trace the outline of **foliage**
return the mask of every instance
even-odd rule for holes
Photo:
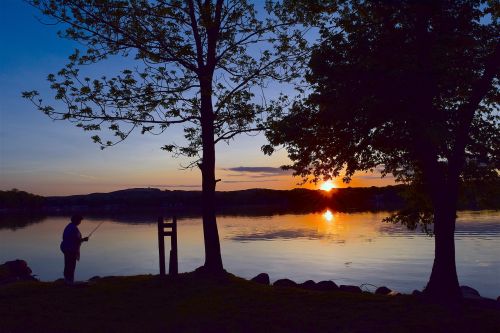
[[[91,136],[102,148],[124,141],[135,128],[142,133],[160,134],[173,125],[182,123],[186,144],[172,142],[164,146],[165,150],[193,158],[198,162],[202,144],[202,119],[208,120],[213,128],[215,142],[229,142],[238,133],[258,131],[262,128],[262,119],[268,106],[263,96],[256,95],[271,79],[278,83],[298,77],[297,66],[307,51],[301,31],[290,29],[291,21],[283,22],[271,14],[280,8],[271,2],[266,5],[267,14],[258,14],[253,3],[246,1],[173,1],[121,0],[108,1],[94,0],[30,0],[31,4],[41,10],[43,14],[67,26],[59,35],[79,42],[85,46],[85,51],[76,50],[69,58],[69,63],[56,74],[49,74],[48,80],[56,94],[55,98],[63,104],[45,105],[36,91],[23,92],[23,96],[33,102],[39,110],[56,120],[67,120],[86,131],[104,131],[112,136],[104,139],[101,134]],[[114,76],[104,75],[94,78],[82,75],[86,66],[117,56],[125,57],[126,68]],[[202,94],[210,98],[210,112],[202,111]]]
[[[23,191],[17,189],[13,189],[9,191],[0,191],[0,209],[30,210],[40,209],[44,202],[45,198],[41,196],[36,195]]]
[[[125,140],[136,127],[143,133],[161,134],[171,125],[182,124],[186,143],[167,143],[162,149],[191,158],[187,167],[199,166],[202,174],[203,218],[206,262],[205,267],[214,272],[223,270],[215,213],[215,191],[217,180],[215,176],[215,145],[220,142],[228,142],[241,133],[257,132],[263,129],[263,119],[268,109],[273,109],[275,103],[267,103],[264,96],[257,96],[256,91],[266,86],[271,79],[274,84],[295,79],[307,49],[302,30],[293,28],[295,20],[281,21],[280,6],[266,1],[266,14],[259,16],[253,3],[245,0],[170,0],[160,1],[138,0],[29,0],[31,4],[67,27],[60,35],[82,43],[86,52],[75,51],[69,58],[69,63],[55,75],[51,74],[48,79],[62,107],[45,105],[36,91],[24,92],[23,96],[33,102],[39,110],[56,120],[67,120],[88,131],[98,131],[106,127],[115,137],[115,141],[95,135],[91,138],[103,148]],[[132,64],[113,77],[102,76],[94,79],[79,74],[84,65],[94,64],[119,55]]]
[[[488,1],[354,1],[317,1],[322,5],[337,6],[337,15],[327,15],[319,21],[320,41],[315,47],[309,64],[310,69],[306,77],[312,91],[306,98],[296,101],[285,116],[279,114],[270,123],[271,129],[267,133],[271,145],[263,147],[265,152],[272,153],[275,146],[284,145],[293,164],[287,166],[303,177],[313,176],[313,180],[341,176],[347,183],[356,171],[380,170],[383,175],[392,174],[399,182],[412,183],[414,188],[420,190],[419,197],[413,197],[414,205],[395,218],[405,220],[411,228],[419,222],[431,222],[433,214],[432,188],[453,186],[459,178],[461,182],[485,179],[497,182],[500,164],[499,63],[500,59],[499,42],[500,31],[498,6]]]

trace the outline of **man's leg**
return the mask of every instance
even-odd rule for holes
[[[72,253],[66,253],[64,254],[65,260],[64,274],[65,282],[69,283],[73,283],[74,281],[74,274],[76,266],[76,254]]]

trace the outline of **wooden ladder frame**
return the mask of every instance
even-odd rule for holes
[[[160,277],[165,277],[165,251],[164,236],[171,236],[171,244],[169,264],[169,275],[175,276],[178,275],[178,263],[177,240],[177,219],[174,215],[171,222],[164,222],[164,217],[159,217],[157,222],[158,228],[158,234],[159,256],[160,273]],[[165,228],[170,228],[171,230],[166,231]]]

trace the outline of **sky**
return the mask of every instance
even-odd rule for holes
[[[38,90],[43,98],[50,103],[54,96],[46,79],[48,74],[58,72],[67,62],[67,58],[74,49],[83,47],[74,41],[58,38],[57,32],[62,26],[44,25],[39,20],[47,21],[32,7],[20,0],[0,0],[0,190],[18,189],[41,195],[64,195],[106,192],[128,188],[147,187],[174,190],[201,190],[201,175],[198,169],[185,170],[181,167],[189,163],[188,159],[176,158],[159,148],[166,144],[182,140],[182,128],[172,128],[160,136],[133,134],[122,143],[103,150],[90,139],[93,133],[84,131],[65,121],[54,121],[40,112],[28,101],[20,97],[22,91]],[[285,149],[281,149],[271,156],[264,155],[260,148],[266,141],[265,137],[261,134],[256,136],[240,135],[229,145],[222,143],[216,146],[216,178],[221,179],[216,190],[224,191],[254,188],[289,189],[297,187],[318,188],[315,184],[297,185],[302,180],[279,168],[289,162]],[[336,187],[381,186],[394,183],[391,178],[382,179],[376,174],[357,174],[349,184],[342,184],[341,180],[334,180]],[[123,60],[115,59],[104,64],[98,64],[90,69],[91,73],[97,76],[114,73],[123,67]]]

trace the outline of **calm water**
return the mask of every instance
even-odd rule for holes
[[[339,284],[364,284],[383,285],[404,292],[423,288],[430,274],[433,256],[433,239],[418,231],[412,232],[402,227],[381,222],[387,213],[334,213],[330,216],[319,214],[294,214],[257,217],[235,216],[220,216],[218,222],[224,263],[227,270],[242,277],[249,278],[266,271],[273,281],[282,278],[289,278],[299,282],[307,280],[332,280]],[[82,222],[80,229],[85,237],[101,221],[106,221],[88,242],[82,245],[82,255],[76,271],[77,279],[84,280],[94,276],[148,274],[158,274],[158,260],[156,226],[154,219],[136,218],[125,220],[106,218],[88,218]],[[457,221],[456,243],[457,251],[457,266],[460,282],[478,289],[483,296],[496,297],[500,295],[500,211],[484,211],[480,212],[461,212]],[[59,246],[62,231],[68,222],[68,217],[48,217],[37,223],[21,226],[0,227],[0,262],[20,258],[27,260],[34,272],[41,280],[53,280],[62,276],[63,259]],[[181,272],[193,270],[203,264],[203,238],[200,218],[180,218],[179,223],[179,268]],[[366,290],[373,290],[372,286],[365,286]]]

